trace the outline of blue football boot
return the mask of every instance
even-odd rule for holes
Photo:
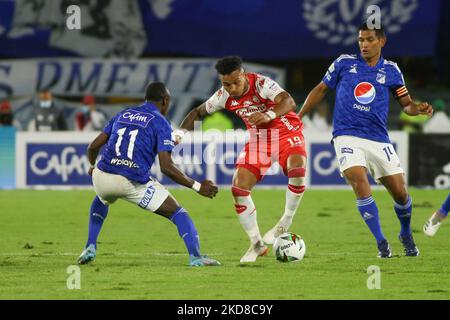
[[[388,242],[387,240],[382,240],[377,243],[377,244],[379,252],[378,254],[378,258],[390,258],[392,257],[392,253]]]
[[[201,266],[218,266],[222,264],[218,261],[210,258],[205,255],[198,257],[199,256],[190,255],[189,258],[189,265],[192,266],[198,267]]]
[[[399,239],[402,244],[404,248],[405,254],[407,256],[419,256],[420,253],[413,239],[412,233],[411,235],[403,236],[399,235]]]
[[[86,247],[78,258],[77,262],[79,263],[77,264],[86,264],[94,260],[96,256],[96,249],[94,244],[90,244],[87,248]]]

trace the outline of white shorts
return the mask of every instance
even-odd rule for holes
[[[343,173],[348,168],[356,166],[362,166],[367,168],[373,178],[377,181],[382,177],[403,173],[405,172],[401,167],[400,161],[391,143],[383,143],[357,137],[351,136],[338,136],[333,140],[341,175],[344,176]]]
[[[114,203],[118,199],[122,199],[135,204],[146,210],[154,212],[162,205],[169,195],[168,190],[155,179],[151,179],[147,184],[140,184],[129,180],[123,176],[104,172],[97,168],[95,168],[92,175],[94,190],[104,204],[107,205]]]

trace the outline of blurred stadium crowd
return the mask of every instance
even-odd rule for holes
[[[300,107],[311,87],[319,82],[331,62],[341,53],[357,53],[356,33],[351,38],[332,40],[342,34],[341,30],[346,22],[349,30],[365,18],[364,6],[344,10],[347,1],[333,1],[324,9],[317,8],[317,1],[288,0],[280,4],[261,0],[241,1],[229,1],[226,6],[210,1],[148,0],[119,1],[115,0],[99,1],[71,1],[67,0],[44,1],[0,0],[0,57],[0,72],[7,73],[8,61],[50,59],[103,59],[116,58],[130,61],[134,59],[213,58],[231,54],[241,55],[245,61],[279,68],[285,72],[282,83],[293,96]],[[388,42],[384,52],[385,57],[397,62],[404,74],[407,85],[415,100],[432,102],[436,112],[432,120],[425,117],[408,117],[391,98],[389,129],[413,132],[439,132],[450,133],[450,92],[449,1],[409,1],[381,1],[378,5],[382,8],[383,22],[387,28]],[[33,92],[17,93],[0,82],[0,126],[14,126],[21,131],[75,130],[82,131],[99,131],[114,114],[125,106],[140,102],[141,96],[122,95],[118,92],[106,95],[87,88],[76,93],[42,86],[41,79],[36,79]],[[334,99],[330,94],[326,101],[304,120],[306,128],[324,131],[330,130]],[[243,123],[229,112],[212,115],[205,123],[206,128],[230,129],[244,127]],[[65,23],[68,16],[64,9],[73,4],[81,6],[82,30],[67,30]],[[171,112],[170,117],[176,127],[180,119],[208,96],[200,96],[185,102],[186,106]],[[329,23],[341,25],[326,30],[313,17],[321,15],[328,18],[336,15],[342,18]],[[231,15],[237,19],[252,17],[256,24],[231,23]],[[272,38],[266,38],[267,45],[261,46],[263,27]],[[290,15],[296,18],[294,25],[289,25],[282,18]],[[193,23],[200,15],[207,17],[198,27]],[[198,34],[199,28],[211,27],[209,31]],[[219,84],[212,82],[210,93],[214,92]],[[267,24],[269,12],[273,13],[272,24]],[[184,97],[175,90],[174,96]],[[280,22],[279,29],[272,25]],[[316,32],[321,27],[322,36]],[[192,43],[190,39],[197,39],[197,43]]]

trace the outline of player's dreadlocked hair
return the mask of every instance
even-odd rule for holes
[[[364,30],[374,30],[376,34],[377,38],[386,38],[386,35],[383,27],[380,23],[380,28],[376,28],[372,26],[368,27],[367,21],[360,25],[359,30],[359,31]]]
[[[151,101],[158,102],[162,101],[164,97],[166,97],[168,94],[166,87],[163,82],[154,82],[149,84],[146,88],[145,95],[145,100]]]
[[[239,70],[242,68],[242,59],[238,56],[226,56],[228,57],[224,57],[217,61],[215,68],[219,74],[224,75],[230,74],[234,71]]]

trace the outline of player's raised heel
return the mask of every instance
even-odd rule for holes
[[[390,248],[389,244],[387,240],[382,240],[377,243],[377,244],[379,252],[378,254],[378,258],[391,258],[392,256],[392,252]]]
[[[255,262],[258,256],[263,256],[267,255],[268,251],[268,247],[265,245],[263,241],[259,241],[254,244],[251,244],[250,247],[244,255],[240,260],[241,263],[254,262]]]
[[[264,235],[263,238],[264,243],[269,245],[273,245],[274,242],[277,237],[286,232],[287,232],[288,228],[281,226],[277,224]]]
[[[77,262],[79,263],[77,264],[86,264],[94,260],[96,256],[96,249],[94,244],[90,244],[87,248],[86,247],[78,258]]]
[[[191,255],[189,257],[189,265],[192,266],[198,267],[203,266],[220,266],[221,264],[220,262],[214,259],[210,258],[205,255],[199,257]]]
[[[407,256],[419,256],[420,253],[419,250],[415,244],[413,239],[412,235],[403,236],[399,235],[399,239],[402,244],[404,248],[405,254]]]
[[[433,217],[432,217],[424,224],[423,229],[423,231],[425,235],[432,237],[436,234],[439,229],[441,225],[441,222],[436,222],[434,225],[433,222]]]

